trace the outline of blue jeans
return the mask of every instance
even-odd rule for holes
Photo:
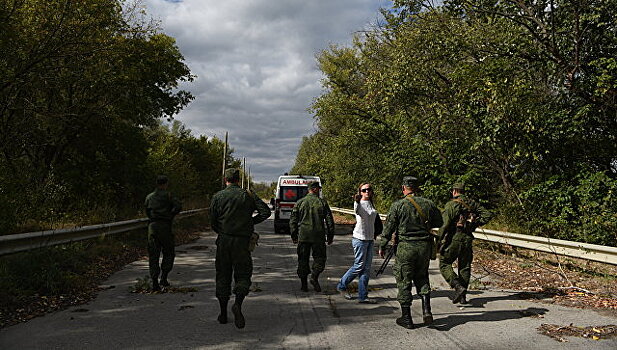
[[[337,285],[337,289],[343,291],[347,289],[347,285],[353,281],[357,277],[359,277],[358,290],[358,300],[366,300],[368,296],[368,284],[370,277],[370,272],[373,255],[373,250],[374,240],[360,240],[356,238],[352,238],[352,243],[355,258],[354,263],[343,276]]]

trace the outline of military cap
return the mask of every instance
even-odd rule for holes
[[[164,175],[158,175],[156,179],[156,183],[160,185],[165,184],[168,182],[168,177]]]
[[[453,191],[454,189],[461,190],[465,191],[465,183],[461,181],[454,183],[452,187]]]
[[[233,168],[229,168],[225,170],[224,175],[225,179],[230,180],[237,180],[240,178],[240,174],[239,169]]]
[[[418,180],[416,177],[410,176],[406,176],[404,177],[403,178],[402,185],[408,187],[417,187],[418,185]]]
[[[307,186],[311,189],[314,189],[321,188],[321,186],[319,182],[318,181],[314,181],[312,182]]]

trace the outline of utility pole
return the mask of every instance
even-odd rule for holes
[[[243,188],[247,188],[246,183],[246,157],[243,157],[242,174],[242,186]]]
[[[225,173],[227,162],[226,164],[227,156],[227,152],[228,136],[228,132],[226,132],[225,135],[225,139],[223,152],[222,171],[222,188],[224,189],[226,185],[225,180]]]
[[[248,185],[247,187],[249,191],[250,190],[251,174],[250,166],[249,165],[248,176],[247,181]]]
[[[241,188],[245,188],[244,169],[245,159],[243,156],[242,162],[240,168],[240,174],[241,178],[240,185],[241,183]]]

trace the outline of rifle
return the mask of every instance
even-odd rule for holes
[[[395,242],[391,247],[389,250],[387,255],[386,255],[382,264],[378,270],[376,270],[376,276],[378,276],[384,272],[386,267],[388,266],[388,264],[392,257],[396,252],[398,244],[398,241],[395,241]]]

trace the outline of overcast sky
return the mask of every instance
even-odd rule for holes
[[[314,133],[313,118],[306,110],[321,91],[320,80],[322,76],[316,65],[316,55],[331,44],[349,45],[354,33],[374,25],[380,18],[378,8],[388,6],[388,0],[144,0],[148,14],[160,21],[163,32],[175,38],[188,66],[197,77],[195,81],[181,87],[192,92],[195,100],[176,117],[197,135],[224,138],[225,131],[229,131],[229,144],[235,151],[235,157],[246,157],[255,181],[272,181],[292,167],[302,138]]]

